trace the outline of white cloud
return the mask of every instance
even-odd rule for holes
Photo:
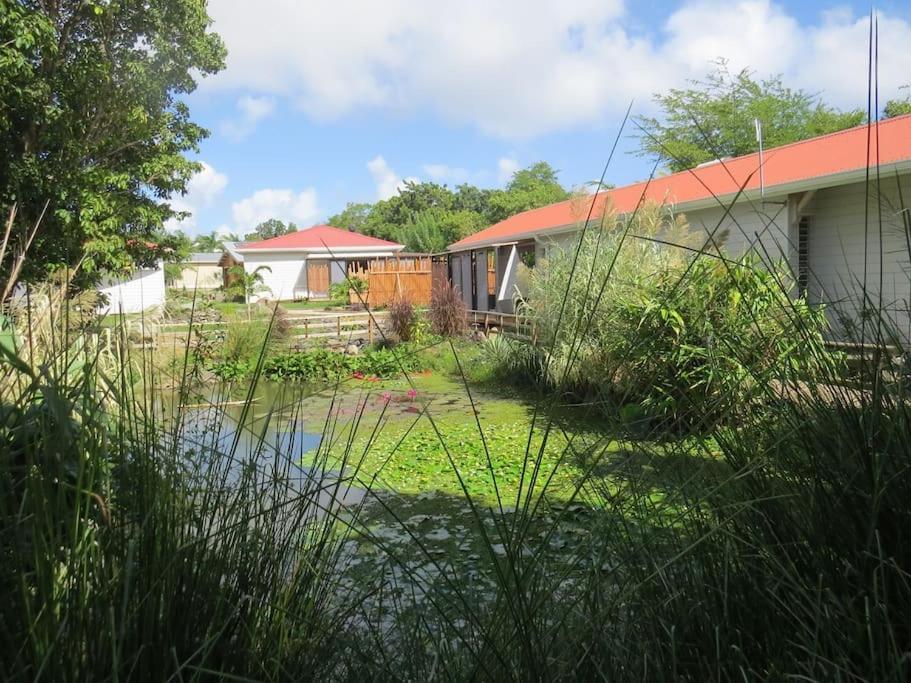
[[[729,57],[732,67],[750,66],[764,75],[782,72],[788,82],[825,95],[839,106],[858,106],[865,99],[866,18],[847,11],[828,13],[811,24],[801,23],[783,3],[766,0],[691,0],[684,2],[661,24],[642,31],[633,4],[618,0],[466,0],[454,3],[429,3],[422,0],[336,0],[330,1],[259,0],[256,13],[235,0],[210,0],[210,12],[229,49],[228,68],[204,87],[249,90],[287,98],[316,119],[329,119],[369,109],[410,113],[429,110],[454,123],[472,125],[487,133],[506,138],[532,137],[552,131],[616,120],[634,98],[639,112],[651,108],[651,94],[703,75],[717,57]],[[910,22],[880,14],[881,91],[885,98],[909,72]]]
[[[186,194],[172,198],[170,204],[174,210],[182,212],[189,212],[189,216],[182,220],[173,219],[168,221],[165,226],[168,230],[182,230],[189,233],[195,232],[199,228],[196,214],[199,210],[212,206],[224,191],[228,183],[228,177],[224,174],[219,172],[209,164],[201,161],[202,169],[191,178],[187,185],[187,190]]]
[[[798,22],[781,8],[765,0],[747,0],[725,3],[704,0],[689,3],[669,17],[665,27],[668,37],[662,51],[690,73],[700,74],[719,57],[730,58],[730,68],[737,71],[747,67],[768,73],[784,72],[798,55],[806,56]]]
[[[520,166],[518,161],[516,159],[504,157],[498,160],[498,181],[502,184],[506,184],[511,180],[514,173],[519,170]]]
[[[463,168],[450,166],[443,164],[425,164],[423,167],[425,174],[432,180],[438,183],[449,183],[455,185],[468,182],[472,175],[469,171]]]
[[[236,142],[243,140],[253,132],[259,122],[273,113],[277,104],[273,97],[258,97],[246,95],[237,100],[237,108],[240,112],[239,117],[233,120],[224,121],[221,125],[221,132],[230,139]]]
[[[404,186],[406,182],[417,182],[418,178],[410,177],[403,179],[399,177],[386,161],[382,155],[378,155],[371,160],[366,165],[376,185],[377,191],[377,198],[381,200],[389,199],[397,194]]]
[[[314,188],[308,188],[298,193],[288,189],[262,189],[247,197],[232,204],[232,214],[236,231],[241,235],[252,230],[260,223],[271,218],[294,222],[300,227],[308,227],[318,220],[322,212],[319,206],[317,193]]]

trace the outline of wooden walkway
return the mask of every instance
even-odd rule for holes
[[[522,339],[529,340],[533,342],[537,341],[537,334],[534,323],[520,316],[494,311],[486,311],[468,310],[468,324],[486,329],[496,328],[500,331]]]

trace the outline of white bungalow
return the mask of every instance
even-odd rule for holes
[[[165,305],[165,288],[164,265],[160,260],[155,268],[138,269],[126,276],[116,276],[112,275],[105,277],[99,285],[98,290],[108,302],[98,308],[98,313],[103,314],[137,313],[156,307]]]
[[[403,249],[404,245],[325,225],[317,225],[297,232],[258,242],[250,242],[234,247],[234,251],[241,255],[246,273],[259,272],[263,282],[262,290],[254,295],[252,299],[292,300],[328,297],[329,285],[345,280],[349,267],[356,262],[364,268],[368,260],[393,256]]]
[[[721,249],[734,258],[753,251],[766,263],[783,259],[790,265],[800,292],[805,292],[811,304],[826,304],[836,334],[845,335],[845,321],[855,319],[862,306],[862,282],[868,297],[881,302],[897,333],[911,339],[911,262],[911,114],[883,121],[870,128],[862,126],[736,158],[714,162],[686,171],[603,192],[585,202],[571,200],[520,213],[449,246],[450,276],[470,310],[512,312],[517,295],[516,273],[520,263],[533,264],[556,246],[572,244],[593,205],[592,218],[599,219],[608,207],[620,215],[630,215],[645,199],[664,204],[685,215],[691,226],[726,237]]]

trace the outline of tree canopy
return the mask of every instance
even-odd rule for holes
[[[738,156],[758,151],[754,120],[762,122],[763,140],[766,147],[777,146],[860,125],[867,118],[862,110],[841,111],[826,104],[814,94],[785,86],[780,76],[759,80],[747,68],[732,75],[723,59],[703,80],[691,82],[691,88],[670,90],[666,93],[654,95],[654,100],[661,110],[661,118],[637,117],[641,155],[656,157],[673,172],[692,168],[701,163],[719,158]]]
[[[186,157],[208,133],[193,122],[181,97],[195,89],[195,79],[221,70],[226,52],[219,37],[211,31],[205,0],[149,0],[139,3],[114,3],[91,0],[55,3],[44,0],[0,0],[0,155],[0,208],[7,212],[16,207],[13,239],[20,240],[41,220],[21,277],[27,280],[42,279],[57,267],[80,264],[83,277],[93,279],[106,269],[123,269],[153,261],[163,254],[171,238],[162,229],[164,221],[178,215],[169,205],[170,196],[182,193],[199,166]]]
[[[538,162],[527,168],[517,171],[504,189],[484,189],[465,183],[453,189],[433,182],[406,182],[403,188],[392,198],[371,204],[349,203],[344,210],[328,219],[330,224],[401,243],[410,251],[437,252],[444,250],[446,246],[490,225],[522,211],[539,207],[568,198],[569,194],[559,182],[556,171],[546,162]]]
[[[901,88],[903,92],[903,96],[887,101],[884,110],[884,117],[889,118],[909,114],[911,114],[911,86],[906,85]]]
[[[298,228],[293,222],[286,223],[276,218],[270,218],[257,225],[252,232],[244,235],[244,241],[251,242],[265,240],[299,231]]]

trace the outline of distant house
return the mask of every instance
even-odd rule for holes
[[[223,285],[223,269],[220,264],[222,252],[195,252],[190,254],[187,260],[181,264],[182,270],[179,278],[172,282],[171,286],[188,290],[216,289]]]
[[[163,262],[159,262],[155,268],[139,269],[126,277],[109,276],[102,280],[98,289],[108,302],[97,309],[100,314],[138,313],[154,307],[163,306],[165,302],[165,287],[164,266]]]
[[[242,268],[244,260],[243,254],[237,251],[237,247],[244,243],[239,242],[227,241],[223,243],[223,251],[218,264],[222,270],[223,286],[226,290],[230,287],[233,281],[237,280],[239,276],[236,271],[235,267],[239,266]]]
[[[897,331],[911,339],[911,277],[909,219],[911,204],[911,114],[882,121],[873,132],[863,126],[766,150],[761,158],[758,153],[711,163],[686,171],[606,191],[583,202],[570,200],[518,214],[448,246],[450,277],[470,309],[512,312],[518,292],[516,272],[545,258],[553,248],[572,246],[591,208],[595,221],[610,210],[620,215],[631,215],[644,199],[663,204],[686,216],[691,228],[726,236],[720,249],[734,258],[752,251],[765,262],[784,260],[790,265],[799,292],[805,293],[810,303],[827,305],[836,334],[842,334],[857,320],[862,304],[862,282],[866,282],[866,295],[882,302]]]
[[[345,280],[349,266],[356,264],[362,269],[370,259],[390,257],[402,251],[404,245],[325,225],[317,225],[300,231],[258,242],[250,242],[234,247],[234,251],[241,256],[246,273],[260,272],[264,287],[252,299],[292,300],[297,299],[327,298],[330,284]]]

